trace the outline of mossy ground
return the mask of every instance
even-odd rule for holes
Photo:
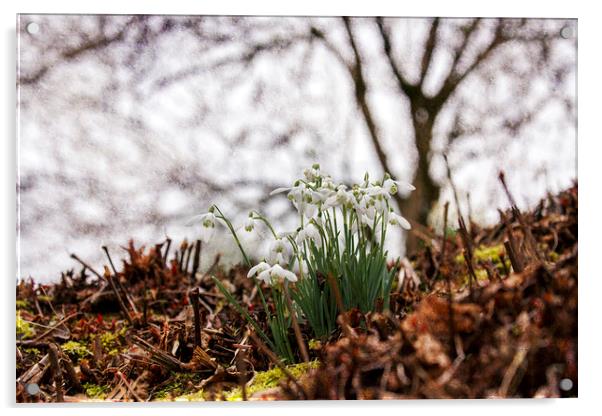
[[[256,393],[264,391],[278,386],[280,382],[284,380],[286,376],[280,368],[276,367],[267,371],[257,372],[246,388],[247,396],[249,397]],[[297,379],[305,374],[311,369],[319,367],[320,362],[316,360],[308,363],[303,363],[286,366],[287,370]],[[177,397],[173,400],[178,401],[206,401],[205,393],[201,390],[194,393],[191,393]],[[228,401],[242,401],[242,390],[239,386],[231,390],[223,392],[223,398]]]

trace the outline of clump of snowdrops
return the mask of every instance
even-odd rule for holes
[[[344,310],[357,308],[364,313],[375,310],[377,302],[387,309],[395,268],[387,268],[387,252],[384,247],[388,226],[410,229],[410,223],[394,210],[390,200],[397,191],[409,192],[414,189],[412,185],[395,181],[387,174],[378,180],[372,182],[366,172],[363,182],[350,187],[336,183],[315,164],[304,172],[304,177],[295,181],[291,187],[275,189],[270,195],[285,193],[297,211],[299,222],[295,230],[278,233],[266,217],[255,211],[251,212],[239,232],[254,232],[260,224],[266,225],[271,235],[268,253],[257,265],[252,263],[241,242],[237,230],[219,208],[214,205],[201,218],[201,238],[207,243],[211,238],[219,221],[228,228],[249,267],[248,278],[253,279],[267,316],[269,333],[264,332],[245,307],[239,304],[219,280],[213,277],[216,284],[229,301],[273,350],[289,363],[295,360],[289,337],[289,328],[298,320],[309,324],[315,338],[324,340],[336,329],[337,305],[335,290],[339,291]],[[264,289],[271,291],[272,308],[268,307]]]

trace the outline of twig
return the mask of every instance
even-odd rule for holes
[[[66,322],[72,318],[80,314],[80,312],[74,312],[61,320],[56,324],[40,335],[31,341],[32,343],[36,343],[40,341],[57,329]]]
[[[165,251],[163,255],[163,263],[166,264],[167,264],[167,259],[171,244],[172,240],[169,238],[167,238],[166,241],[167,243]]]
[[[140,398],[140,397],[134,390],[130,384],[127,380],[125,376],[121,371],[117,371],[116,374],[122,380],[126,387],[129,392],[133,395],[136,400],[140,402],[144,402],[144,400]]]
[[[341,325],[346,335],[351,338],[355,338],[355,335],[350,326],[348,319],[342,299],[342,297],[335,278],[331,273],[327,273],[327,279],[333,293],[334,293],[335,299],[336,304],[339,311],[341,321]]]
[[[448,293],[449,317],[450,343],[450,352],[455,350],[455,346],[454,342],[455,334],[454,313],[453,306],[453,295],[452,291],[451,278],[446,270],[445,274],[444,272]],[[443,239],[440,265],[445,261],[445,256],[447,237],[448,210],[449,206],[449,202],[447,201],[444,207],[444,222]]]
[[[512,267],[516,273],[521,273],[524,269],[524,268],[521,261],[520,261],[516,251],[513,248],[511,241],[507,240],[504,243],[505,248],[508,253],[509,257]]]
[[[191,284],[194,284],[196,281],[196,274],[198,271],[200,263],[201,248],[201,244],[202,244],[201,240],[197,240],[194,249],[193,264],[190,279]]]
[[[308,396],[303,387],[278,358],[259,338],[255,333],[251,332],[250,337],[261,351],[268,356],[268,357],[283,373],[299,390],[302,394],[304,398],[307,398]]]
[[[116,279],[115,278],[115,282],[118,287],[118,289],[122,292],[125,297],[135,316],[138,316],[138,311],[134,302],[129,293],[122,284],[118,277],[118,273],[115,267],[107,247],[108,246],[104,245],[102,247],[108,259],[114,275]]]
[[[246,381],[244,376],[247,372],[247,368],[245,360],[246,360],[246,353],[244,350],[240,350],[236,358],[236,365],[238,373],[238,381],[241,389],[242,395],[242,400],[247,402],[247,396]]]
[[[446,167],[447,176],[453,191],[454,198],[456,205],[458,217],[463,221],[463,217],[461,211],[460,206],[457,189],[456,188],[454,183],[452,179],[451,171],[447,156],[446,154],[443,154],[444,159]]]
[[[93,273],[100,279],[102,280],[102,276],[94,269],[85,262],[79,258],[76,254],[73,253],[69,256],[72,258],[77,261],[81,264],[86,268],[88,269]]]
[[[105,253],[107,257],[114,274],[117,275],[117,271],[115,267],[109,252],[107,246],[103,244],[102,248]]]
[[[544,256],[540,251],[534,238],[532,234],[531,229],[524,219],[524,218],[510,192],[505,180],[504,172],[499,172],[499,179],[503,187],[508,199],[510,203],[513,214],[518,221],[522,229],[525,236],[525,240],[529,249],[531,253],[540,263],[545,265]]]
[[[501,219],[505,226],[508,240],[503,243],[505,247],[511,262],[512,267],[516,273],[521,273],[524,269],[524,263],[519,251],[514,235],[512,232],[512,228],[510,222],[502,210],[498,210]]]
[[[70,385],[78,392],[83,391],[83,388],[80,382],[76,372],[72,361],[66,354],[62,353],[61,356],[69,381]]]
[[[45,372],[49,365],[50,359],[48,354],[46,354],[35,364],[30,368],[16,380],[18,384],[19,383],[27,384],[30,383],[37,383],[43,376]],[[47,344],[44,345],[47,347]]]
[[[195,346],[201,347],[201,321],[199,303],[199,287],[191,290],[190,293],[190,298],[193,309],[194,315],[194,338]]]
[[[470,278],[470,282],[469,287],[470,298],[473,299],[473,285],[476,284],[477,280],[473,265],[473,256],[472,245],[468,231],[462,217],[460,217],[458,221],[459,221],[459,231],[465,247],[463,251],[464,258],[467,266]]]
[[[109,283],[116,297],[120,307],[125,315],[127,321],[131,324],[133,324],[133,321],[127,308],[121,296],[117,287],[114,282],[109,270],[105,265],[105,278]]]
[[[517,380],[513,383],[516,374],[518,370],[521,366],[528,355],[529,347],[526,343],[522,343],[518,345],[518,350],[515,355],[503,378],[502,383],[499,389],[499,395],[506,398],[509,393],[514,383],[515,384],[520,380]]]
[[[310,361],[308,352],[304,341],[302,335],[301,330],[298,323],[296,313],[293,306],[288,287],[288,282],[285,282],[283,290],[289,311],[291,318],[292,324],[299,349],[304,362],[308,363]]]
[[[196,245],[190,245],[187,250],[186,255],[185,265],[184,270],[185,273],[188,273],[190,261],[192,256],[192,251],[194,250],[195,246]]]
[[[59,363],[58,352],[58,347],[54,344],[49,344],[48,352],[50,360],[50,364],[52,369],[55,386],[56,398],[56,402],[64,402],[62,383],[63,383],[62,375]]]

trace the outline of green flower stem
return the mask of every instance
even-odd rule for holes
[[[214,206],[216,210],[217,210],[219,214],[218,218],[222,219],[226,224],[230,231],[238,247],[242,254],[244,259],[247,266],[251,268],[252,264],[249,259],[233,227],[231,222],[227,219],[219,208],[215,205]]]

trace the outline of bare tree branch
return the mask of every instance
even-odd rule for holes
[[[311,35],[316,39],[318,39],[334,56],[347,70],[351,71],[351,66],[345,59],[338,49],[332,44],[322,31],[314,26],[312,26],[310,30]]]
[[[454,58],[447,77],[451,74],[456,73],[458,64],[470,40],[472,35],[478,27],[482,19],[481,18],[477,18],[472,20],[469,24],[461,28],[463,36],[462,41],[459,46],[455,48],[453,52]]]
[[[360,53],[352,30],[350,21],[348,17],[342,17],[348,37],[349,43],[354,55],[354,64],[350,69],[350,74],[354,84],[356,100],[366,122],[367,127],[381,165],[386,172],[392,172],[386,153],[381,143],[381,139],[371,110],[368,104],[366,95],[367,91],[366,83],[363,72],[363,65]]]
[[[31,74],[22,77],[20,73],[18,75],[17,83],[21,85],[28,85],[37,83],[59,62],[71,61],[88,52],[96,51],[107,47],[115,43],[122,41],[125,37],[126,32],[131,28],[131,24],[137,19],[132,17],[119,31],[112,35],[108,36],[104,35],[100,35],[76,47],[62,51],[59,58],[52,63],[44,65],[39,68]]]
[[[392,47],[390,38],[390,34],[387,28],[386,28],[382,17],[377,17],[376,21],[383,43],[384,51],[391,69],[397,81],[402,92],[409,97],[415,96],[419,91],[418,87],[410,83],[404,76],[401,68],[396,62],[392,52]]]
[[[437,45],[437,33],[440,21],[438,17],[437,17],[432,20],[422,59],[421,63],[420,72],[420,76],[419,85],[423,85],[424,80],[429,68],[432,61],[432,58]]]
[[[491,40],[487,46],[480,52],[466,70],[461,73],[454,71],[449,74],[438,93],[433,97],[432,101],[436,108],[441,108],[465,78],[474,71],[490,57],[496,49],[511,39],[505,35],[503,29],[503,23],[502,19],[498,19],[493,38]]]

